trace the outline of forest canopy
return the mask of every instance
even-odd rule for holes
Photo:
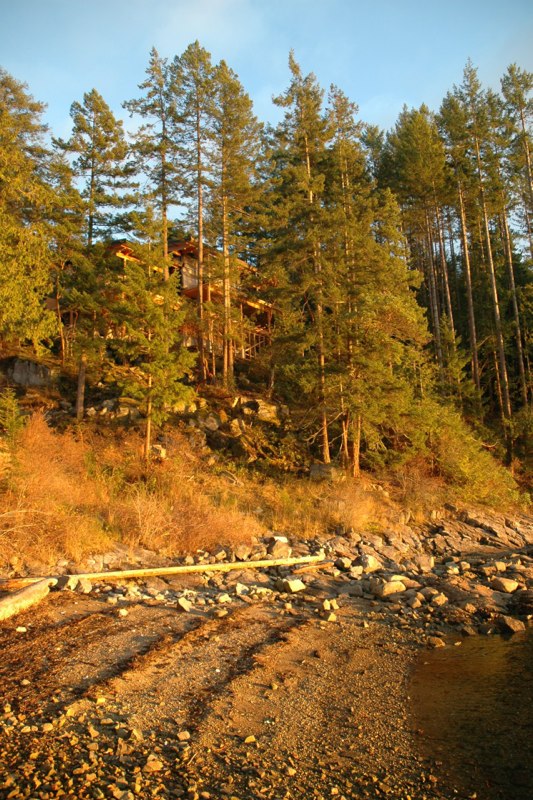
[[[336,85],[325,92],[312,74],[305,75],[291,52],[287,89],[273,101],[283,114],[277,126],[262,124],[254,114],[252,101],[231,67],[194,42],[180,55],[167,59],[152,48],[136,97],[123,102],[129,132],[95,87],[71,103],[71,135],[59,140],[43,123],[44,107],[19,80],[0,69],[0,345],[6,353],[26,346],[97,382],[104,374],[143,405],[149,443],[151,426],[162,424],[179,402],[191,397],[195,386],[210,383],[232,390],[247,370],[246,380],[290,406],[314,455],[325,463],[338,458],[357,476],[361,468],[397,466],[423,456],[432,469],[468,482],[487,456],[479,441],[524,471],[531,428],[531,333],[533,322],[533,197],[531,135],[533,75],[513,63],[502,77],[500,92],[483,88],[471,62],[437,109],[405,107],[388,133],[359,119],[357,105]],[[450,436],[471,455],[463,475]],[[194,275],[185,283],[185,265],[193,265]]]

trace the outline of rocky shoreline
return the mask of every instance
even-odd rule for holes
[[[69,576],[69,570],[162,565],[164,560],[143,551],[118,550],[80,565],[59,564],[65,575],[42,605],[0,625],[0,646],[5,657],[0,676],[5,687],[0,752],[7,774],[0,788],[0,798],[168,798],[258,800],[394,797],[414,800],[465,797],[443,764],[424,755],[409,695],[410,674],[423,649],[460,644],[466,636],[524,631],[532,616],[533,562],[532,519],[449,509],[444,517],[417,529],[404,524],[389,532],[359,534],[346,530],[305,543],[277,535],[235,549],[190,555],[181,561],[193,565],[232,561],[243,566],[228,573],[199,573],[138,581],[90,581]],[[253,562],[267,557],[285,558],[323,552],[325,562],[294,568],[254,569]]]
[[[211,610],[218,615],[226,613],[236,603],[263,601],[299,604],[319,601],[317,609],[323,619],[333,621],[339,604],[346,598],[360,598],[369,602],[371,609],[383,608],[398,614],[398,622],[424,634],[430,646],[439,646],[438,635],[455,631],[465,635],[518,632],[533,616],[533,520],[525,515],[513,518],[483,511],[448,509],[446,516],[417,529],[406,524],[397,524],[394,531],[381,533],[341,531],[309,541],[291,541],[280,533],[251,544],[239,544],[234,549],[220,547],[213,553],[199,551],[172,563],[195,566],[229,562],[243,566],[230,572],[149,578],[144,581],[94,581],[72,577],[68,573],[162,566],[171,562],[145,550],[120,547],[109,553],[87,559],[81,565],[61,561],[54,567],[59,578],[57,588],[105,597],[107,603],[127,609],[128,602],[153,601],[176,607],[182,612]],[[254,570],[254,562],[266,559],[281,559],[320,554],[324,555],[325,562],[296,570],[280,567],[264,571]],[[324,585],[331,589],[331,597],[325,597]]]

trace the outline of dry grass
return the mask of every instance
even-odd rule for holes
[[[180,442],[174,458],[153,467],[147,475],[141,456],[142,443],[134,434],[122,439],[93,437],[84,441],[71,433],[56,433],[48,427],[42,414],[36,414],[31,419],[12,449],[10,467],[5,471],[0,500],[0,565],[14,564],[43,569],[54,564],[60,557],[79,562],[87,554],[109,550],[116,539],[131,546],[140,546],[170,555],[246,542],[266,533],[266,529],[255,517],[217,499],[216,494],[203,491],[210,481],[205,470],[189,451],[185,441]]]
[[[61,556],[76,560],[89,550],[95,551],[108,546],[109,539],[104,532],[99,512],[106,502],[105,492],[89,478],[86,467],[87,447],[72,436],[54,434],[48,427],[42,414],[35,414],[21,433],[13,452],[5,488],[0,497],[0,560],[5,563],[16,559],[27,562],[47,564]]]
[[[79,436],[51,431],[42,415],[34,415],[12,449],[12,465],[0,496],[0,566],[15,559],[30,565],[52,565],[61,557],[77,561],[89,554],[112,548],[113,541],[149,549],[171,556],[251,541],[274,530],[305,539],[337,530],[384,529],[398,519],[399,509],[367,480],[320,484],[286,475],[275,480],[242,469],[233,475],[224,467],[212,467],[191,448],[186,438],[175,432],[169,447],[169,458],[146,471],[141,457],[142,441],[136,434],[120,432]]]

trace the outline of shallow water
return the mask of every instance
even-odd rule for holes
[[[481,636],[464,639],[460,645],[429,651],[422,656],[413,676],[411,695],[416,716],[416,724],[423,732],[420,738],[425,754],[442,762],[441,769],[451,785],[457,788],[458,796],[469,797],[476,791],[478,800],[533,800],[533,627],[508,639],[498,636]]]

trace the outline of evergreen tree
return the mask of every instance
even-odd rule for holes
[[[204,300],[210,301],[210,291],[209,276],[204,274],[204,230],[206,195],[210,185],[211,164],[210,159],[210,147],[212,139],[214,88],[214,74],[210,54],[196,41],[189,45],[181,56],[174,59],[172,66],[172,85],[175,98],[175,110],[179,124],[177,131],[177,138],[184,196],[190,202],[198,248],[197,267],[200,371],[202,380],[206,380],[207,370],[204,342]]]
[[[165,282],[161,277],[163,266],[162,260],[148,244],[137,248],[138,261],[129,261],[125,267],[110,272],[106,290],[109,296],[109,331],[106,338],[109,355],[113,360],[112,373],[123,392],[140,401],[146,422],[144,456],[149,459],[154,427],[162,424],[172,412],[176,404],[193,396],[193,389],[184,382],[194,366],[195,356],[183,346],[182,328],[186,313],[185,305],[178,295],[176,273]]]
[[[56,140],[56,144],[67,153],[75,156],[73,164],[75,172],[83,184],[82,195],[85,202],[87,247],[91,248],[95,240],[102,235],[108,235],[111,230],[115,230],[120,219],[118,212],[129,204],[132,198],[127,192],[132,186],[132,166],[128,162],[128,146],[126,141],[122,122],[116,119],[110,108],[95,88],[84,94],[83,103],[73,102],[70,112],[73,123],[72,133],[68,141]]]
[[[419,109],[403,110],[393,132],[388,136],[384,158],[388,184],[395,192],[402,205],[405,227],[415,261],[425,276],[427,296],[437,359],[442,371],[450,354],[445,352],[441,332],[443,314],[447,316],[447,324],[453,335],[451,341],[452,353],[455,349],[454,314],[444,242],[442,215],[442,206],[446,199],[447,173],[444,149],[435,121],[428,108],[424,105]]]
[[[505,106],[506,119],[511,138],[511,146],[509,157],[518,185],[518,192],[522,201],[526,226],[526,234],[528,238],[531,258],[533,259],[533,172],[531,160],[531,121],[533,114],[533,99],[530,95],[533,91],[533,73],[521,70],[516,64],[511,64],[501,81],[502,90]]]
[[[272,156],[273,183],[277,188],[270,211],[272,228],[269,235],[271,241],[270,256],[272,280],[278,283],[277,302],[281,304],[281,321],[276,326],[278,343],[283,349],[285,374],[297,379],[301,393],[316,405],[322,459],[326,464],[331,460],[329,440],[327,400],[327,341],[325,312],[331,265],[322,247],[325,231],[326,208],[324,202],[326,154],[331,134],[322,106],[323,92],[312,74],[304,76],[291,51],[289,62],[291,82],[285,93],[274,100],[275,104],[286,110],[284,118],[274,133]]]
[[[53,232],[49,224],[50,216],[57,215],[61,201],[50,183],[50,174],[53,168],[53,159],[43,140],[47,130],[42,121],[44,106],[32,98],[25,85],[17,81],[4,70],[0,70],[0,260],[2,271],[0,282],[0,336],[3,341],[22,342],[29,339],[37,349],[50,340],[57,329],[55,315],[45,307],[45,298],[52,292],[54,259],[52,250]]]
[[[260,127],[252,109],[252,103],[235,74],[223,60],[214,72],[215,100],[213,112],[213,159],[210,222],[214,240],[221,246],[222,255],[223,319],[222,335],[223,345],[223,383],[227,386],[233,383],[233,356],[235,323],[232,313],[232,287],[240,284],[238,257],[245,255],[246,245],[243,235],[250,227],[249,213],[254,199],[254,178],[259,148]]]
[[[490,179],[487,168],[491,161],[490,157],[492,134],[490,107],[477,76],[477,71],[469,61],[463,73],[463,81],[456,94],[465,111],[467,122],[468,139],[475,165],[486,261],[493,311],[498,373],[497,378],[501,394],[501,407],[504,420],[510,419],[512,415],[504,336],[496,271],[491,234],[490,217],[491,206]]]
[[[166,59],[161,58],[156,49],[152,48],[144,82],[138,85],[143,94],[140,98],[128,101],[124,105],[131,114],[140,116],[143,123],[134,137],[134,153],[137,159],[138,168],[148,180],[148,185],[143,185],[142,195],[144,200],[152,199],[161,223],[161,229],[158,237],[163,251],[163,268],[165,280],[169,279],[168,249],[169,227],[169,209],[180,201],[177,134],[176,101],[171,69]]]

